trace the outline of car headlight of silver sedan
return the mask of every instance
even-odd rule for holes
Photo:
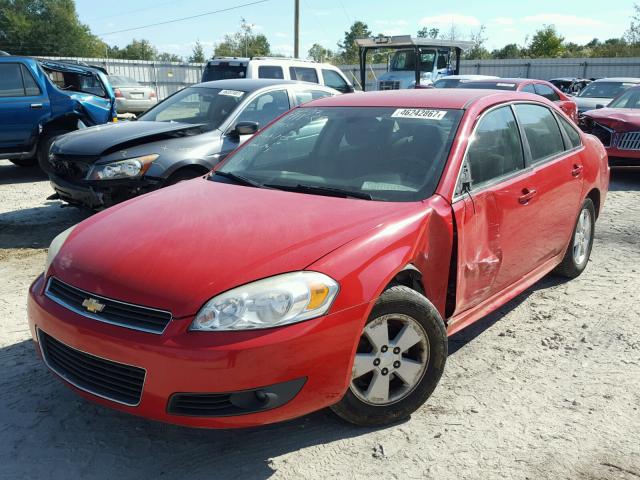
[[[158,154],[151,154],[100,165],[94,165],[87,177],[87,180],[107,180],[129,178],[135,178],[144,175],[151,165],[159,156]]]
[[[71,233],[75,229],[76,224],[57,235],[52,241],[47,252],[47,256],[46,260],[44,273],[46,274],[55,258]]]
[[[338,282],[319,272],[301,271],[274,276],[232,289],[213,298],[206,303],[197,314],[190,327],[191,331],[232,331],[268,328],[291,324],[323,315],[328,311],[339,289]]]

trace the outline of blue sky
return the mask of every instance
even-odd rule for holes
[[[357,19],[366,22],[374,33],[397,34],[414,34],[422,26],[436,27],[448,32],[453,24],[461,38],[466,38],[481,25],[486,25],[487,46],[490,50],[512,42],[523,44],[527,37],[544,24],[554,24],[566,40],[583,43],[595,37],[602,39],[621,36],[628,26],[633,12],[633,1],[621,0],[613,2],[587,0],[583,1],[536,0],[525,3],[505,0],[486,2],[475,1],[431,2],[424,0],[408,0],[396,2],[387,0],[301,0],[301,53],[304,58],[309,47],[316,42],[333,49],[351,23]],[[212,55],[213,47],[225,34],[237,31],[242,17],[255,26],[255,30],[266,35],[274,51],[290,55],[293,51],[293,0],[269,0],[264,3],[186,21],[105,36],[107,33],[226,8],[247,3],[252,0],[179,0],[171,2],[164,0],[111,0],[105,3],[92,0],[75,0],[80,20],[90,26],[93,32],[110,44],[124,46],[134,38],[147,38],[162,51],[188,56],[197,38],[204,45],[207,56]]]

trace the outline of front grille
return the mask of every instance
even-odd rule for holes
[[[75,156],[55,154],[49,157],[49,163],[54,172],[61,177],[73,180],[81,180],[85,179],[91,168],[92,164],[98,157]]]
[[[384,81],[379,81],[378,88],[378,90],[396,90],[400,89],[400,81],[394,80],[386,80],[388,81],[382,80]]]
[[[640,150],[640,130],[635,132],[627,132],[619,135],[617,142],[617,148],[621,150]]]
[[[113,401],[131,406],[139,405],[146,373],[144,369],[107,360],[70,347],[39,330],[38,335],[44,359],[48,367],[69,383],[82,390]]]
[[[91,293],[69,285],[51,276],[47,285],[46,296],[57,303],[83,316],[100,321],[128,328],[157,334],[161,334],[171,320],[172,316],[170,312],[122,302]],[[102,310],[90,312],[85,304],[92,299],[102,305]]]
[[[168,412],[172,414],[188,416],[221,416],[237,414],[239,409],[232,404],[231,399],[231,394],[207,394],[179,393],[172,396],[168,405]]]

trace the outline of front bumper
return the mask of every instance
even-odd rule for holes
[[[208,333],[187,331],[193,317],[173,319],[161,335],[145,333],[95,321],[66,309],[44,296],[44,277],[40,276],[31,286],[28,301],[29,324],[34,341],[38,344],[38,330],[43,332],[70,347],[111,361],[138,367],[147,370],[139,405],[130,406],[115,402],[70,386],[84,397],[94,402],[129,413],[160,421],[194,427],[222,428],[255,426],[294,418],[336,403],[344,394],[349,384],[352,360],[369,307],[365,304],[319,318],[284,327],[254,331]],[[269,410],[233,416],[188,416],[168,413],[169,402],[174,394],[184,392],[208,394],[236,392],[303,379],[307,378],[301,389],[288,403]]]
[[[640,150],[621,150],[617,148],[613,147],[605,147],[609,158],[609,166],[640,166]]]
[[[148,177],[144,177],[135,179],[128,179],[99,182],[76,182],[65,179],[53,173],[49,173],[50,182],[53,189],[63,201],[75,205],[86,207],[93,209],[102,209],[131,198],[156,189],[161,186],[161,180]]]

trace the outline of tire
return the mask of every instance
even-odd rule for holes
[[[200,169],[191,167],[186,167],[180,169],[172,174],[165,183],[165,186],[169,186],[188,180],[202,176],[206,173]]]
[[[583,272],[587,265],[592,248],[595,228],[595,210],[594,205],[591,199],[586,198],[578,214],[569,245],[568,246],[562,261],[554,271],[557,274],[569,278],[575,278]]]
[[[448,352],[447,332],[443,320],[433,305],[421,294],[405,286],[393,286],[385,291],[379,298],[368,319],[358,345],[350,386],[343,398],[330,409],[345,421],[358,425],[370,427],[390,424],[406,418],[425,403],[436,387],[444,370]],[[377,399],[371,385],[382,380],[381,393],[385,390],[384,385],[388,385],[386,400],[383,394]],[[388,345],[379,345],[388,340]],[[421,364],[421,372],[416,365]]]
[[[18,159],[14,159],[10,160],[10,162],[17,166],[22,167],[30,167],[34,166],[38,164],[38,160],[36,155],[34,157]]]
[[[39,141],[36,155],[37,161],[40,167],[45,173],[49,173],[51,170],[51,168],[48,161],[49,151],[54,141],[59,137],[69,132],[65,131],[53,131],[42,136]]]

